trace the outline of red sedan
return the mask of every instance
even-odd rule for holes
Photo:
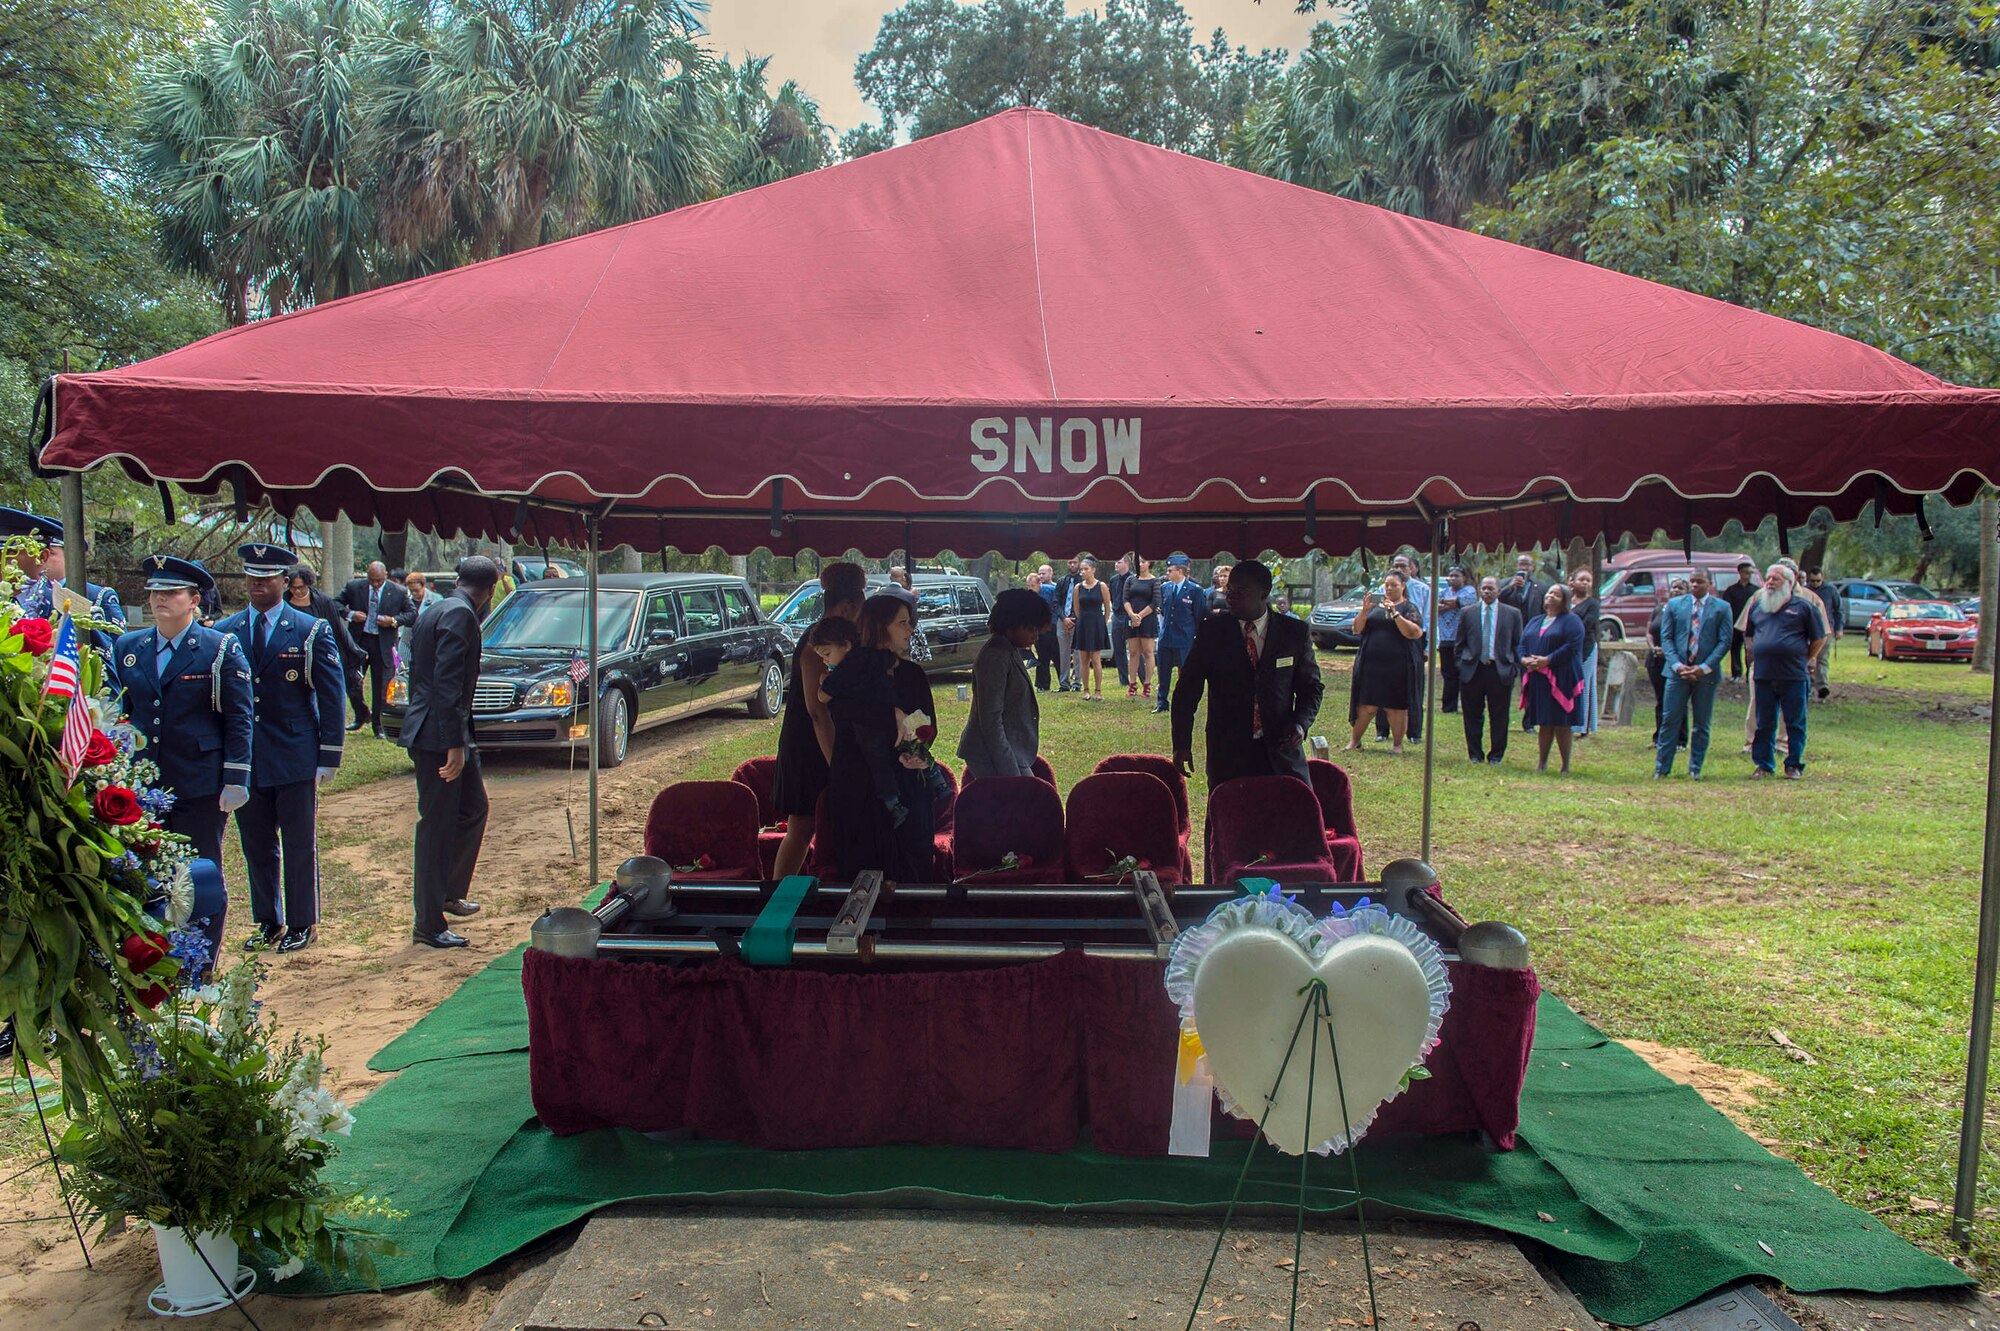
[[[1948,601],[1895,601],[1871,618],[1868,627],[1868,651],[1882,659],[1936,659],[1971,660],[1977,639],[1978,623]]]

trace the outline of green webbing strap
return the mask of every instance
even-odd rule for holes
[[[797,911],[816,884],[816,877],[794,874],[782,880],[755,922],[743,936],[741,949],[744,959],[752,964],[772,966],[787,965],[791,962],[796,929],[794,921]]]

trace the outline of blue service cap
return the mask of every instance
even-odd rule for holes
[[[213,577],[200,562],[157,553],[143,561],[140,569],[146,591],[183,589],[205,592],[213,591],[216,585]]]
[[[49,547],[61,547],[64,543],[63,525],[57,520],[19,509],[0,507],[0,540],[30,535]]]
[[[237,552],[242,561],[245,575],[249,577],[270,577],[287,575],[299,561],[295,552],[281,545],[261,542],[245,544],[239,547]]]
[[[1178,567],[1185,568],[1189,566],[1191,561],[1188,555],[1177,553],[1169,556],[1165,563],[1170,567]]]

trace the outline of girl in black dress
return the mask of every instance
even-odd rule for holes
[[[1080,690],[1088,700],[1102,701],[1102,653],[1110,648],[1109,624],[1110,596],[1108,585],[1098,581],[1095,562],[1087,558],[1080,561],[1080,580],[1072,586],[1071,614],[1075,620],[1071,649],[1079,661],[1078,679]]]
[[[820,687],[820,700],[827,704],[835,719],[837,748],[844,732],[851,736],[864,757],[876,797],[889,814],[892,827],[899,827],[908,816],[897,782],[898,746],[903,738],[903,722],[892,677],[897,659],[886,649],[861,649],[859,631],[853,624],[840,620],[821,620],[807,635],[804,646],[819,656],[828,668]]]
[[[826,704],[819,699],[819,687],[827,668],[819,656],[803,648],[794,654],[778,744],[773,794],[774,809],[786,819],[786,834],[775,855],[774,874],[779,879],[802,871],[813,840],[817,803],[826,786],[834,744],[834,721]],[[849,561],[824,565],[820,577],[822,604],[821,618],[856,620],[866,593],[866,571]]]
[[[899,821],[877,794],[868,753],[855,729],[845,725],[836,727],[827,787],[830,826],[826,835],[839,877],[850,879],[864,869],[879,869],[891,882],[924,882],[932,879],[935,823],[930,773],[918,759],[899,755],[893,779],[905,814]],[[921,712],[927,724],[935,725],[935,704],[923,668],[908,660],[915,619],[906,600],[893,595],[876,595],[863,603],[857,622],[864,649],[885,649],[894,658],[890,673],[897,708],[913,719]]]
[[[1407,598],[1404,578],[1392,572],[1385,578],[1383,600],[1378,604],[1372,592],[1366,595],[1355,622],[1360,626],[1361,642],[1357,652],[1350,695],[1351,738],[1345,749],[1360,750],[1363,734],[1379,709],[1387,715],[1392,739],[1392,754],[1403,755],[1409,708],[1420,695],[1421,668],[1410,645],[1423,635],[1422,617]]]
[[[1139,696],[1141,689],[1146,700],[1152,698],[1155,669],[1155,653],[1159,631],[1158,600],[1158,583],[1152,572],[1152,561],[1135,553],[1134,560],[1136,571],[1126,584],[1126,599],[1121,611],[1126,617],[1128,628],[1127,645],[1128,669],[1132,682],[1128,687],[1128,697]]]

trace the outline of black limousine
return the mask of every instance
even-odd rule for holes
[[[752,717],[774,717],[782,706],[794,640],[784,627],[765,618],[744,579],[712,574],[607,574],[599,577],[598,644],[602,693],[598,748],[600,765],[614,767],[624,760],[633,731],[737,703],[747,703]],[[581,578],[528,582],[492,609],[483,627],[482,672],[473,703],[474,738],[485,749],[563,749],[589,740],[588,708],[579,706],[584,690],[573,682],[572,663],[585,657],[587,590]],[[406,679],[399,676],[390,687],[383,729],[392,737],[399,732],[407,694]]]

